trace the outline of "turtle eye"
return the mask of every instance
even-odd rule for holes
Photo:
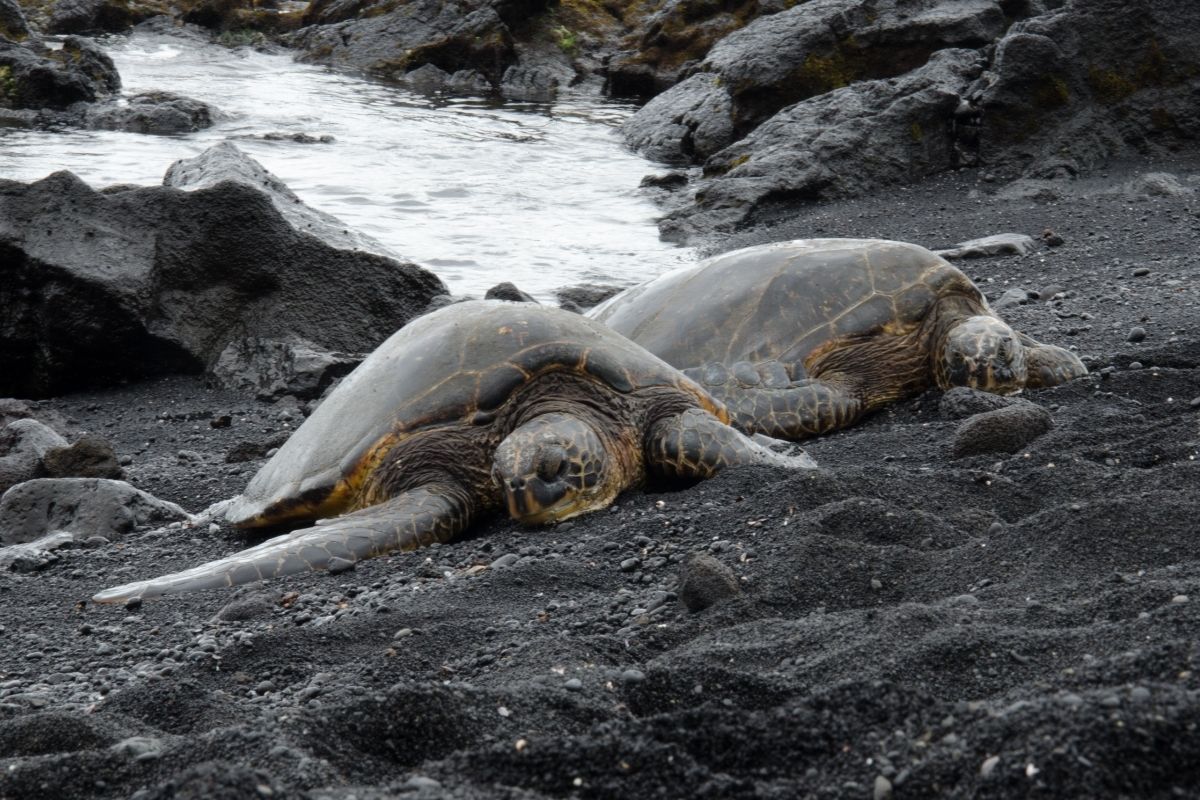
[[[539,478],[548,482],[558,478],[566,465],[566,454],[560,447],[547,447],[540,455],[537,463],[536,472]]]

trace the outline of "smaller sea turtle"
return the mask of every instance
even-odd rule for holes
[[[670,273],[615,296],[588,313],[692,377],[728,406],[733,424],[743,430],[794,441],[851,425],[867,412],[935,385],[943,389],[966,386],[1000,394],[1059,384],[1088,373],[1079,358],[1063,348],[1042,344],[1012,329],[991,311],[982,293],[961,271],[930,251],[916,245],[886,240],[818,239],[776,243],[734,251]]]
[[[101,591],[92,600],[103,603],[238,584],[338,565],[452,539],[489,511],[504,509],[517,521],[534,524],[561,520],[607,506],[620,492],[649,478],[673,481],[703,479],[732,464],[770,464],[789,467],[814,467],[807,455],[778,455],[728,426],[726,410],[692,380],[602,324],[562,310],[530,305],[482,301],[451,305],[412,322],[388,339],[340,384],[263,467],[227,511],[227,519],[241,527],[259,527],[297,521],[317,522],[229,557],[185,571]]]

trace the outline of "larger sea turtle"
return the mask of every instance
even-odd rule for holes
[[[92,599],[101,603],[238,584],[345,563],[452,539],[488,511],[503,509],[526,524],[555,521],[607,506],[620,492],[649,478],[676,480],[702,479],[729,465],[759,463],[796,467],[814,466],[807,456],[784,456],[768,450],[727,425],[727,411],[692,380],[602,324],[562,310],[522,304],[481,301],[451,305],[412,322],[387,340],[341,383],[261,469],[226,514],[237,527],[255,527],[327,519],[228,557],[185,571],[101,591]]]
[[[869,411],[935,385],[943,389],[964,385],[1000,394],[1065,382],[1088,372],[1078,357],[1063,348],[1042,344],[1008,326],[991,311],[982,293],[958,268],[918,245],[882,240],[816,239],[784,242],[737,250],[664,275],[615,296],[588,313],[693,377],[729,407],[733,423],[742,430],[794,441],[847,426]]]

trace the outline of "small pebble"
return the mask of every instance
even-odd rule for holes
[[[1146,267],[1140,267],[1133,270],[1132,275],[1135,277],[1140,277],[1145,276],[1150,274],[1150,269]]]
[[[1189,602],[1189,596],[1185,594],[1178,594],[1172,598],[1171,602],[1175,604],[1181,604]]]
[[[999,756],[991,756],[983,761],[980,770],[981,777],[986,778],[991,776],[999,762]]]
[[[875,778],[873,790],[873,796],[874,800],[890,800],[893,795],[893,787],[891,781],[883,775],[879,775]]]
[[[632,557],[622,561],[620,564],[621,571],[627,573],[635,571],[640,565],[640,558]]]
[[[330,560],[327,565],[328,573],[332,575],[343,573],[354,568],[356,563],[347,559],[339,558],[335,557]]]
[[[1142,342],[1146,337],[1146,330],[1142,327],[1138,326],[1130,329],[1127,336],[1127,341],[1132,342]]]
[[[569,691],[576,692],[581,691],[583,687],[582,682],[577,678],[571,678],[564,683],[564,687]]]
[[[1150,690],[1145,687],[1138,686],[1133,688],[1130,692],[1130,699],[1136,703],[1144,703],[1150,700],[1151,696]]]
[[[1143,369],[1144,365],[1139,361],[1133,361],[1128,364],[1128,369],[1135,371]]]
[[[1194,409],[1200,409],[1200,396],[1198,396],[1189,401],[1189,406]]]
[[[639,670],[630,668],[623,671],[621,675],[622,681],[627,684],[638,683],[645,680],[645,674]]]

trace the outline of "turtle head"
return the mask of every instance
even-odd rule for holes
[[[946,335],[935,365],[937,383],[942,390],[958,386],[963,386],[998,394],[1010,394],[1021,390],[1025,386],[1027,372],[1025,350],[1016,332],[1001,320],[993,316],[980,315],[966,318],[954,325]]]
[[[520,426],[501,442],[494,455],[492,474],[505,499],[509,516],[525,524],[539,524],[562,520],[607,506],[621,490],[620,471],[598,431],[581,417],[556,412],[543,414]]]

